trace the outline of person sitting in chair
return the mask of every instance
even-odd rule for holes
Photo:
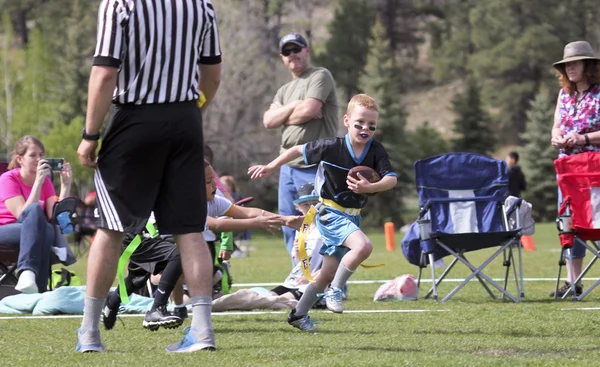
[[[58,227],[48,222],[52,217],[53,208],[56,201],[54,187],[50,178],[52,172],[49,163],[44,159],[45,153],[44,145],[37,137],[27,135],[20,138],[16,143],[9,166],[9,170],[0,176],[0,242],[19,248],[18,271],[18,281],[14,289],[24,293],[39,293],[47,291],[51,262],[51,247],[59,242],[63,242],[61,247],[69,248]],[[71,182],[71,168],[68,162],[63,162],[63,167],[60,173],[61,188],[59,200],[65,199],[69,193]],[[69,256],[64,264],[69,265],[75,262]]]

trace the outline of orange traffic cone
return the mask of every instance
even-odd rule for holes
[[[384,231],[385,235],[386,247],[387,251],[394,251],[395,249],[395,242],[394,233],[395,235],[394,223],[392,222],[386,222],[384,225]]]

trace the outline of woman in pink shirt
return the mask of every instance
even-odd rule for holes
[[[49,221],[55,201],[55,191],[50,178],[51,172],[51,167],[44,158],[45,149],[41,141],[33,136],[23,136],[16,144],[9,166],[9,170],[0,176],[0,242],[19,247],[18,273],[20,277],[15,289],[24,293],[35,293],[47,291],[51,252],[51,246],[56,243],[57,237],[62,235]],[[60,173],[61,181],[60,201],[68,195],[71,184],[71,169],[69,164],[64,162],[63,169]]]

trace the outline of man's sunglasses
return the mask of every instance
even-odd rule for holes
[[[355,123],[354,128],[355,128],[359,130],[363,130],[366,127],[369,129],[367,130],[374,131],[376,130],[376,127],[374,126],[369,126],[367,127],[367,126],[363,127],[362,125],[356,124]]]
[[[302,50],[302,48],[298,46],[293,48],[287,49],[282,50],[281,54],[286,57],[290,55],[292,53],[297,54],[301,52]]]

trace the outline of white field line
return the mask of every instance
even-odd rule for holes
[[[573,310],[580,311],[587,311],[600,310],[600,307],[588,307],[584,308],[563,308],[559,310],[564,311],[569,311]]]
[[[234,283],[231,287],[272,287],[277,286],[283,284],[279,282],[268,282],[266,283]],[[346,283],[351,284],[382,284],[387,282],[391,280],[351,280]],[[536,281],[556,281],[556,278],[524,278],[524,281]],[[447,278],[442,281],[448,283],[453,283],[462,282],[465,278]],[[596,281],[600,278],[583,278],[584,281]],[[431,279],[421,279],[421,283],[431,283]],[[504,281],[504,278],[493,278],[494,281]],[[509,276],[509,281],[514,281],[514,279]],[[477,281],[476,277],[470,281]]]
[[[413,313],[436,312],[448,312],[451,310],[409,310],[345,310],[344,313]],[[27,319],[71,319],[82,318],[82,315],[46,315],[42,316],[8,316],[0,317],[0,320]],[[247,312],[220,312],[212,313],[212,316],[250,316],[259,315],[282,314],[287,314],[287,311],[249,311]],[[146,314],[120,314],[119,317],[144,317]],[[317,311],[317,313],[330,313],[327,311]]]

